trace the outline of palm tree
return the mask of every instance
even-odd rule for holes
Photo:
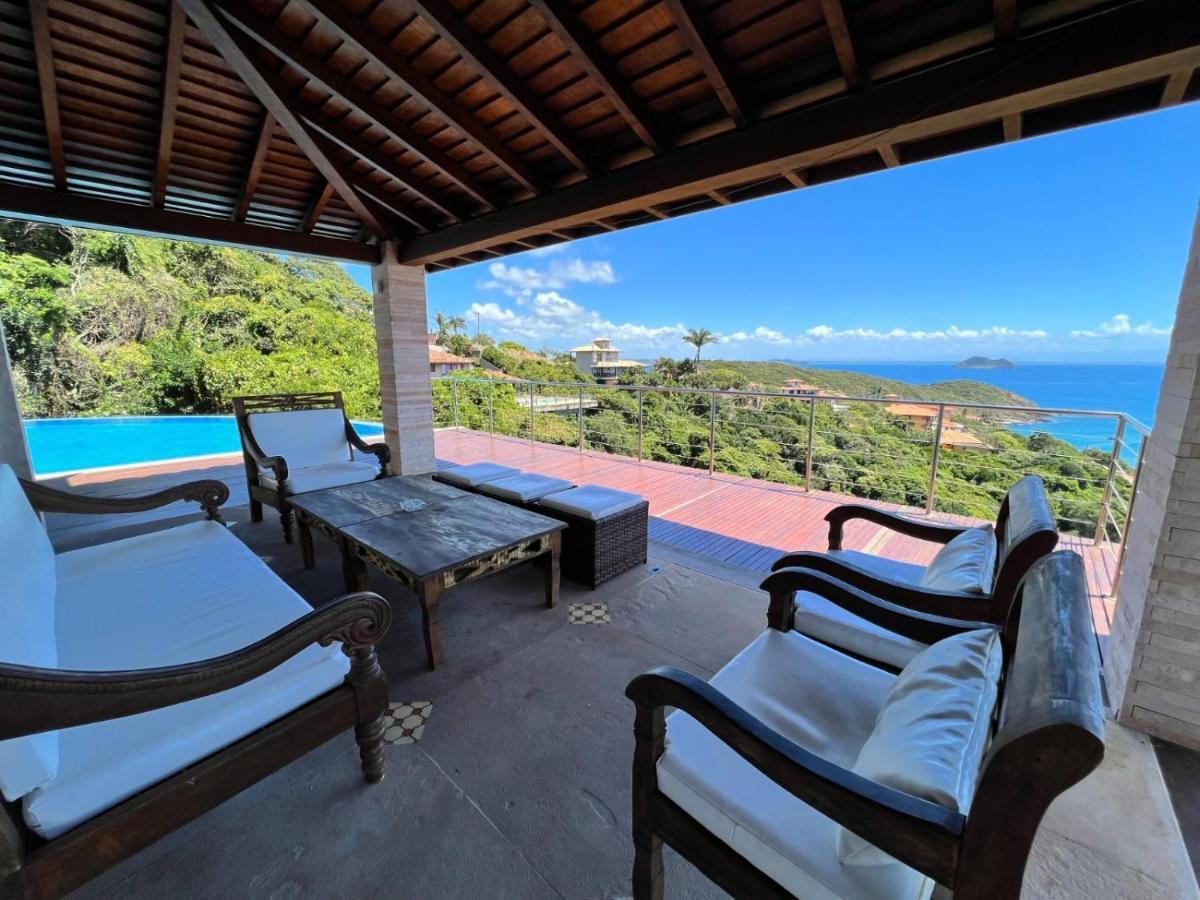
[[[453,333],[457,335],[460,329],[465,329],[466,325],[465,319],[461,316],[452,316],[446,320],[445,324],[446,328],[450,329]]]
[[[696,348],[695,359],[695,365],[698,372],[700,367],[700,356],[702,347],[717,342],[716,336],[710,331],[706,329],[689,329],[682,339],[683,341],[692,345]]]
[[[436,311],[434,314],[435,329],[439,337],[445,335],[450,321],[446,314],[441,311]]]

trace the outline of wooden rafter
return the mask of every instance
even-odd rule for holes
[[[254,56],[258,47],[238,28],[229,24],[207,0],[177,0],[215,48],[291,138],[375,236],[384,239],[390,236],[386,226],[348,184],[341,165],[321,153],[305,125],[291,108],[295,101],[277,73],[258,63]]]
[[[311,233],[323,215],[326,207],[335,192],[332,184],[325,182],[322,188],[316,195],[301,225],[301,232],[307,234]]]
[[[410,0],[409,5],[481,76],[496,87],[550,142],[553,146],[577,168],[590,176],[594,171],[578,141],[548,109],[545,105],[511,69],[501,55],[494,50],[466,22],[462,15],[442,0]]]
[[[1193,69],[1174,72],[1170,75],[1165,83],[1160,101],[1160,107],[1172,106],[1182,102],[1188,86],[1193,75]]]
[[[849,22],[843,0],[820,0],[823,14],[847,88],[852,91],[864,86],[870,81],[864,67],[862,57]]]
[[[182,53],[186,28],[186,16],[181,7],[172,0],[170,4],[168,29],[164,49],[164,73],[154,182],[152,190],[152,205],[159,209],[164,205],[170,169],[171,153],[174,136],[182,62]]]
[[[251,37],[324,90],[336,96],[365,116],[397,142],[445,174],[462,189],[491,210],[501,205],[497,194],[431,141],[397,119],[386,106],[373,98],[369,92],[358,87],[349,79],[335,72],[326,61],[273,27],[270,20],[254,12],[250,7],[232,0],[214,0],[225,14]]]
[[[244,221],[255,193],[265,160],[275,126],[275,120],[268,111],[264,116],[258,132],[255,147],[239,199],[234,211],[234,221]]]
[[[374,263],[379,261],[379,246],[216,218],[164,210],[54,190],[7,185],[0,192],[0,216],[84,227],[91,227],[253,249],[262,249],[351,261]]]
[[[1007,115],[1002,118],[1002,125],[1005,142],[1011,142],[1021,139],[1023,130],[1022,116],[1018,113]]]
[[[596,85],[609,100],[642,142],[654,153],[662,153],[663,143],[656,133],[657,127],[651,112],[610,58],[599,45],[595,37],[579,19],[575,10],[562,0],[530,0],[530,5],[538,12],[575,60],[582,66]]]
[[[993,0],[993,15],[995,38],[997,42],[1007,42],[1016,39],[1018,28],[1018,0]]]
[[[728,115],[737,127],[743,127],[754,118],[750,105],[743,97],[739,80],[700,8],[696,5],[695,0],[666,0],[666,4],[672,15],[682,38],[701,67]]]
[[[656,206],[683,203],[706,192],[777,177],[784,172],[810,169],[827,163],[886,133],[891,144],[902,145],[995,122],[1005,116],[1052,108],[1093,95],[1121,97],[1123,89],[1166,78],[1169,73],[1200,64],[1200,13],[1190,0],[1154,0],[1152,17],[1136,4],[1122,6],[1062,28],[1036,33],[894,80],[743,129],[558,190],[553,196],[538,198],[411,241],[402,248],[401,262],[416,264],[448,258],[539,233],[568,231],[600,218],[614,219]],[[1140,40],[1128,40],[1135,31]]]
[[[484,125],[435,84],[433,80],[419,71],[384,40],[376,35],[347,8],[335,0],[297,0],[298,4],[326,23],[396,80],[407,90],[449,123],[485,152],[522,185],[535,193],[545,192],[545,186],[533,170]]]
[[[894,168],[901,165],[901,161],[897,151],[893,145],[885,143],[878,148],[878,152],[884,163],[889,168]]]
[[[48,0],[29,0],[29,10],[43,116],[45,125],[49,156],[56,188],[63,190],[67,185],[67,175],[58,99],[55,68],[49,23]]]
[[[791,183],[795,188],[802,188],[807,186],[807,181],[802,172],[788,169],[782,173],[783,177]]]

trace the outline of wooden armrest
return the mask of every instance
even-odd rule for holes
[[[818,552],[799,552],[784,555],[772,565],[772,571],[800,568],[823,573],[888,603],[929,615],[970,621],[991,620],[994,612],[992,598],[986,595],[954,591],[939,591],[912,584],[890,580],[841,558]]]
[[[277,488],[281,488],[288,477],[289,471],[285,458],[281,456],[269,456],[264,452],[247,425],[239,429],[244,451],[258,467],[272,470],[275,476]]]
[[[984,628],[994,629],[999,627],[989,623],[916,611],[869,594],[825,573],[802,568],[787,568],[776,571],[763,581],[761,587],[772,595],[770,618],[773,627],[782,630],[790,629],[796,591],[809,591],[870,622],[902,636],[928,644],[968,631]]]
[[[135,512],[153,509],[181,500],[198,502],[204,510],[208,519],[220,521],[219,508],[229,499],[229,488],[222,482],[215,480],[199,480],[171,487],[155,493],[138,497],[107,497],[87,495],[56,489],[40,483],[21,479],[21,485],[31,505],[38,511],[91,514],[105,514]]]
[[[367,442],[358,434],[350,420],[345,418],[345,435],[348,442],[357,450],[375,455],[381,470],[385,475],[391,459],[390,449],[384,441],[372,444]]]
[[[363,592],[344,595],[255,643],[219,657],[167,667],[121,671],[68,671],[0,664],[0,740],[116,718],[182,703],[242,685],[278,666],[315,642],[323,646],[339,641],[348,656],[365,655],[374,656],[373,645],[387,630],[391,614],[389,604],[375,593]],[[117,642],[128,638],[116,633],[108,638]]]
[[[966,821],[961,813],[874,782],[818,756],[779,734],[707,682],[674,667],[658,667],[631,680],[625,693],[641,710],[658,711],[667,706],[682,710],[776,784],[816,810],[874,844],[883,851],[946,884],[953,883],[955,850]]]
[[[836,507],[824,517],[829,524],[829,550],[842,550],[843,530],[845,522],[854,519],[864,519],[905,535],[944,544],[968,529],[964,527],[937,524],[924,521],[919,521],[867,505],[850,504]]]

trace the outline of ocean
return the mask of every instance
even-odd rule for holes
[[[1163,364],[1082,364],[1018,363],[1014,369],[960,369],[949,363],[797,363],[793,364],[814,368],[853,371],[917,384],[966,379],[985,382],[1021,395],[1044,407],[1123,412],[1149,427],[1153,424],[1156,403],[1164,369]],[[1061,416],[1044,423],[1011,426],[1024,435],[1036,430],[1045,431],[1082,449],[1094,448],[1110,451],[1114,426],[1112,420],[1087,417]],[[1126,439],[1129,446],[1124,456],[1136,451],[1136,436],[1131,434]]]

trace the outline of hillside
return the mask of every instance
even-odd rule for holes
[[[921,385],[856,372],[799,367],[787,363],[726,360],[705,360],[705,368],[718,369],[730,369],[737,372],[748,381],[755,383],[768,390],[779,390],[787,379],[798,379],[825,389],[854,397],[880,397],[890,394],[906,399],[933,401],[973,402],[986,404],[1036,407],[1034,402],[1015,393],[981,382],[967,379],[945,381]]]

